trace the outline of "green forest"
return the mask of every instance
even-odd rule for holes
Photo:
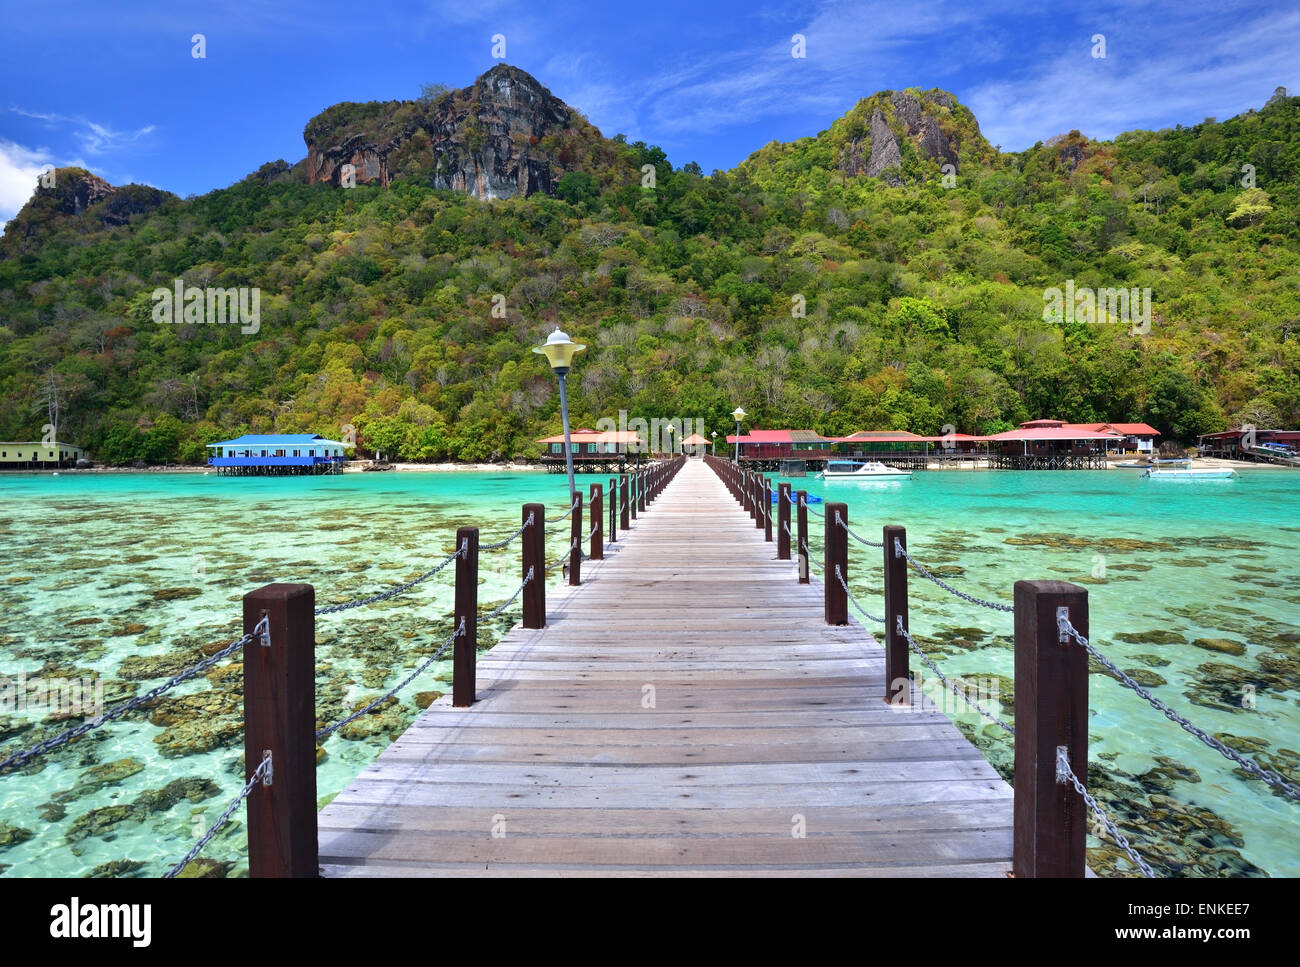
[[[484,203],[409,175],[384,186],[307,185],[296,166],[274,161],[235,185],[185,200],[134,185],[113,195],[113,219],[53,213],[58,198],[39,195],[10,225],[0,245],[0,435],[9,440],[38,439],[57,405],[58,436],[110,464],[201,462],[205,444],[247,432],[318,432],[334,439],[354,425],[362,455],[378,450],[408,461],[482,461],[540,455],[535,439],[560,431],[556,380],[532,349],[557,325],[588,347],[569,377],[572,426],[594,426],[600,417],[699,418],[721,434],[733,428],[728,413],[741,404],[754,426],[805,428],[836,435],[869,429],[990,433],[1044,416],[1076,422],[1144,420],[1177,441],[1238,424],[1300,426],[1300,99],[1280,91],[1257,112],[1155,132],[1138,130],[1102,143],[1070,131],[1013,154],[988,146],[963,107],[951,111],[952,129],[964,132],[955,176],[903,143],[899,184],[844,171],[845,151],[864,130],[870,98],[818,136],[765,146],[732,170],[707,174],[641,142],[604,138],[557,181],[556,194]],[[182,278],[187,286],[258,287],[261,326],[158,324],[150,292]],[[1148,333],[1114,322],[1045,322],[1043,291],[1070,281],[1076,286],[1150,288],[1154,312]],[[87,173],[59,169],[61,185]]]

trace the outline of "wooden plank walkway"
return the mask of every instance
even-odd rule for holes
[[[1012,868],[1012,790],[941,713],[895,709],[884,703],[883,651],[863,627],[824,625],[821,585],[803,586],[703,462],[689,461],[649,509],[606,553],[606,561],[584,563],[582,588],[548,587],[548,627],[539,631],[516,627],[478,662],[478,703],[470,709],[452,709],[448,693],[320,813],[320,857],[325,876],[735,876],[1002,876]]]

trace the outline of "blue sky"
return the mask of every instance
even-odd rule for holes
[[[1300,5],[1278,0],[1102,0],[1087,3],[999,2],[699,2],[519,3],[508,0],[347,0],[211,0],[207,2],[123,0],[0,1],[0,223],[31,196],[39,172],[48,165],[81,164],[115,184],[139,181],[187,196],[232,184],[267,160],[305,156],[301,133],[307,119],[337,101],[414,98],[426,81],[462,87],[493,64],[492,35],[506,37],[506,62],[527,70],[610,135],[620,132],[663,147],[675,165],[695,160],[707,171],[730,167],[767,142],[817,134],[862,98],[882,89],[942,86],[973,109],[988,140],[1012,151],[1075,127],[1098,139],[1136,128],[1158,128],[1230,116],[1264,103],[1277,85],[1300,91]],[[191,56],[191,36],[205,35],[206,58]],[[806,57],[790,56],[795,33],[806,37]],[[1094,34],[1105,36],[1106,58],[1092,57]]]

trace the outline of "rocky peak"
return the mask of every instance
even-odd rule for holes
[[[905,91],[884,91],[864,100],[832,127],[832,135],[839,140],[839,167],[846,175],[879,177],[896,186],[902,183],[902,169],[909,156],[957,167],[961,147],[973,143],[983,152],[989,149],[972,114],[949,93],[938,89],[922,92],[910,89]]]
[[[133,184],[119,187],[114,186],[101,177],[79,167],[54,168],[52,183],[47,183],[47,174],[38,179],[33,197],[5,227],[3,254],[32,250],[38,238],[57,225],[63,224],[86,230],[127,224],[132,216],[150,211],[175,198],[172,194],[147,186]]]
[[[309,121],[304,133],[308,151],[306,170],[309,183],[341,184],[346,164],[352,164],[356,183],[388,184],[397,177],[425,179],[435,187],[464,192],[484,200],[554,193],[559,178],[586,154],[585,145],[601,140],[600,133],[528,73],[501,63],[480,76],[467,88],[447,92],[430,100],[336,105]]]

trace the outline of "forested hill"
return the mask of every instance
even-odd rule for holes
[[[592,426],[602,416],[702,418],[721,432],[739,403],[758,426],[805,427],[836,434],[871,428],[992,432],[1038,416],[1079,422],[1145,420],[1181,439],[1236,423],[1300,425],[1300,100],[1279,91],[1258,112],[1097,143],[1076,132],[1055,135],[1021,153],[1002,153],[985,140],[972,113],[946,91],[886,91],[865,99],[819,136],[764,147],[734,169],[705,176],[694,163],[674,168],[660,149],[602,135],[525,72],[500,66],[458,92],[431,86],[419,100],[335,106],[307,124],[305,160],[272,162],[235,185],[187,200],[142,185],[117,188],[80,169],[59,169],[0,238],[0,437],[37,439],[57,399],[60,436],[114,462],[201,459],[203,444],[249,431],[339,433],[354,424],[363,446],[415,460],[478,460],[538,452],[532,440],[559,430],[555,381],[532,347],[557,323],[589,347],[570,377],[573,426]],[[257,326],[159,321],[155,289],[172,289],[183,286],[260,289]],[[1151,289],[1149,328],[1115,321],[1044,321],[1044,290]]]

